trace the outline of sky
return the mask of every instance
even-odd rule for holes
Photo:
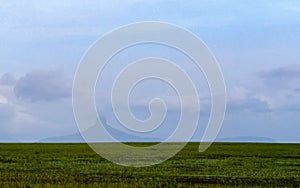
[[[300,39],[300,1],[227,1],[223,0],[213,1],[166,1],[162,0],[144,1],[140,0],[80,1],[37,0],[25,1],[6,1],[0,0],[0,141],[16,140],[21,141],[36,141],[44,138],[72,134],[78,132],[72,109],[72,82],[80,60],[89,47],[99,38],[113,29],[131,23],[145,21],[158,21],[171,23],[187,29],[203,40],[217,59],[223,73],[227,90],[227,112],[218,138],[239,137],[267,137],[279,142],[300,142]],[[208,118],[210,99],[203,75],[187,63],[187,59],[172,49],[161,46],[148,45],[135,47],[114,58],[103,74],[96,89],[96,98],[99,103],[99,110],[112,124],[116,124],[112,112],[106,103],[113,77],[124,65],[133,59],[145,56],[156,56],[168,58],[183,66],[196,84],[197,89],[201,93],[200,102],[204,109],[200,116],[199,130],[194,137],[195,141],[201,138],[203,127]],[[131,101],[134,113],[141,118],[147,118],[147,101],[156,95],[163,95],[168,105],[177,104],[172,88],[156,81],[149,81],[136,88]],[[176,120],[176,113],[169,116],[170,122]]]

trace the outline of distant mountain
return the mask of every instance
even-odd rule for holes
[[[81,143],[85,142],[80,133],[76,133],[72,134],[63,136],[51,137],[50,137],[43,139],[42,139],[37,142],[59,142],[76,143]]]
[[[110,139],[105,135],[107,134],[102,134],[103,130],[100,129],[100,124],[96,122],[95,125],[89,128],[85,131],[80,134],[79,132],[73,134],[61,136],[45,138],[46,139],[39,140],[39,142],[62,142],[81,143],[86,142],[82,136],[83,134],[87,138],[89,138],[88,142],[101,142],[110,141]],[[109,125],[104,117],[100,117],[101,121],[106,129],[112,137],[116,138],[118,141],[123,142],[159,142],[162,140],[158,138],[156,138],[139,136],[121,131]],[[276,143],[277,141],[271,138],[265,137],[260,137],[247,136],[243,137],[239,137],[219,138],[214,141],[217,142],[244,142],[265,143]]]
[[[113,137],[118,139],[118,141],[125,142],[160,142],[160,139],[146,137],[146,138],[126,133],[118,130],[110,126],[106,127],[108,131]],[[246,137],[239,137],[219,138],[214,141],[217,142],[244,142],[263,143],[277,143],[277,141],[271,138],[265,137],[253,137],[250,136]],[[86,142],[83,138],[79,132],[73,134],[61,136],[45,138],[46,139],[39,140],[39,142],[58,142],[77,143],[81,143]],[[98,132],[93,130],[97,127],[93,126],[83,133],[84,134],[88,134],[90,135],[96,132]],[[96,141],[106,141],[101,138],[101,136],[95,135],[94,136],[95,138],[99,138],[99,140],[93,140]],[[9,142],[10,140],[7,139],[6,142]],[[11,140],[11,141],[15,141],[16,140]]]
[[[143,137],[137,136],[127,133],[118,130],[109,125],[106,124],[105,127],[110,134],[112,136],[121,142],[144,142],[142,141],[148,142],[152,142],[159,141],[159,139],[155,138]],[[77,133],[63,136],[44,138],[46,139],[39,140],[39,142],[66,142],[77,143],[86,142],[83,138],[79,132]],[[95,134],[99,132],[99,130],[97,130],[97,125],[94,125],[82,133],[82,134],[86,135],[90,135],[87,137],[91,138],[95,138],[94,139],[89,140],[94,142],[101,141],[105,141],[105,138]]]
[[[277,141],[271,138],[265,137],[254,137],[249,136],[245,137],[237,137],[223,138],[217,139],[216,142],[248,142],[265,143],[276,143]]]

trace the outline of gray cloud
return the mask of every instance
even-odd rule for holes
[[[5,73],[5,75],[4,73],[0,79],[0,85],[14,85],[16,82],[16,80],[13,75],[9,73]]]
[[[273,69],[266,71],[261,71],[259,74],[260,77],[267,79],[289,79],[300,78],[300,67],[292,66],[284,66],[286,67],[281,67]]]
[[[293,91],[297,92],[300,92],[300,88],[297,88]]]
[[[71,96],[71,83],[65,79],[62,73],[57,71],[35,70],[22,77],[16,82],[14,90],[15,93],[18,98],[31,100],[32,102],[41,101],[49,101],[58,100],[63,98],[67,98]]]
[[[287,93],[291,94],[298,91],[299,93],[300,75],[300,66],[298,65],[287,65],[278,68],[268,69],[270,70],[260,71],[258,74],[261,79],[265,92],[266,92],[273,96],[279,93]]]

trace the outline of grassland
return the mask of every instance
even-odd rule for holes
[[[85,144],[0,144],[0,187],[120,187],[184,187],[188,186],[193,187],[300,187],[300,144],[279,144],[221,143],[214,143],[208,150],[203,153],[198,152],[198,143],[189,143],[184,149],[171,159],[163,163],[154,166],[139,168],[118,166],[102,158],[96,154]],[[142,146],[147,145],[145,143],[136,143],[133,145]]]

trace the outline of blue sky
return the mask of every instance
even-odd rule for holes
[[[187,1],[165,1],[161,0],[145,1],[139,0],[117,1],[1,1],[0,12],[0,134],[1,140],[16,139],[24,141],[33,141],[48,137],[70,134],[78,131],[73,117],[71,97],[72,81],[79,62],[84,53],[93,42],[109,31],[125,24],[141,21],[161,21],[176,24],[191,31],[203,40],[215,55],[223,71],[228,93],[228,103],[226,115],[219,137],[236,137],[243,136],[268,137],[278,141],[291,142],[300,142],[300,120],[300,1],[295,1]],[[204,104],[207,96],[202,76],[187,66],[186,68],[194,81],[199,82],[197,88],[202,91]],[[164,50],[149,55],[164,55],[180,62],[183,58],[169,49]],[[142,105],[143,98],[149,98],[146,92],[142,92],[146,87],[137,89],[138,105]],[[107,69],[107,74],[116,72],[121,67],[113,65]],[[99,88],[98,92],[100,102],[108,94]],[[125,55],[116,58],[114,62],[131,60]],[[146,47],[135,50],[141,55],[146,54]],[[207,118],[204,112],[201,122],[205,122]],[[164,92],[169,89],[158,84]],[[201,138],[201,130],[194,136]],[[105,82],[109,86],[109,78]],[[168,95],[173,95],[171,90]]]

